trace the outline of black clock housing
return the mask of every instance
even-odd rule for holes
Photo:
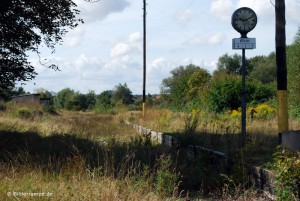
[[[232,17],[231,22],[234,29],[240,33],[242,37],[247,37],[247,33],[253,30],[255,27],[257,23],[257,16],[255,12],[250,8],[246,7],[242,7],[238,9],[232,14]]]

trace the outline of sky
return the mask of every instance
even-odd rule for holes
[[[41,61],[37,54],[30,54],[29,60],[36,69],[38,74],[36,78],[22,86],[27,92],[33,93],[38,89],[42,88],[52,92],[58,92],[65,88],[70,88],[81,93],[87,93],[92,89],[97,95],[106,90],[113,90],[117,85],[126,83],[133,94],[142,94],[143,86],[143,0],[102,0],[93,3],[89,3],[83,0],[74,0],[81,12],[78,17],[82,18],[85,22],[67,33],[62,44],[57,46],[54,55],[47,48],[41,47]],[[240,34],[231,27],[231,14],[240,7],[250,7],[256,12],[258,19],[257,27],[247,35],[251,38],[256,38],[256,49],[246,51],[246,57],[252,57],[258,55],[267,55],[275,50],[275,0],[147,0],[146,57],[146,94],[159,94],[162,80],[171,76],[170,71],[182,65],[194,64],[208,70],[211,74],[215,70],[218,59],[225,54],[241,54],[241,50],[232,50],[232,38],[239,38]],[[299,12],[300,8],[300,0],[286,0],[286,43],[291,44],[300,24]],[[61,71],[55,71],[40,65],[40,61],[58,65]]]

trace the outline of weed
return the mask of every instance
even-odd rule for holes
[[[274,156],[273,163],[269,163],[269,166],[274,170],[276,188],[275,189],[277,196],[278,200],[282,201],[289,200],[296,200],[300,199],[300,160],[299,153],[293,153],[283,146],[278,146],[276,151],[273,156]]]
[[[185,133],[186,133],[190,134],[195,132],[196,129],[200,122],[200,111],[195,109],[190,112],[192,113],[186,115],[184,119],[185,125]]]
[[[159,160],[159,167],[157,171],[156,188],[157,192],[161,195],[164,196],[168,196],[172,195],[177,186],[178,178],[178,176],[174,170],[172,170],[172,163],[171,158],[170,156],[162,155]]]
[[[30,108],[23,107],[21,108],[16,109],[15,114],[17,117],[25,119],[28,119],[32,117],[32,114],[30,110],[28,109]]]

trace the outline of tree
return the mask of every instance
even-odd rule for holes
[[[115,103],[120,100],[122,101],[122,103],[126,105],[131,104],[134,102],[132,93],[130,89],[128,87],[126,83],[123,84],[125,85],[120,84],[116,86],[112,94],[112,99]]]
[[[298,108],[298,113],[300,113],[300,106],[299,108],[300,102],[300,81],[299,83],[300,77],[300,27],[299,27],[294,39],[293,43],[287,47],[287,61],[288,79],[289,97],[289,101],[291,105],[299,107]]]
[[[218,59],[217,67],[217,71],[224,72],[227,74],[232,74],[241,75],[242,73],[242,65],[241,67],[242,61],[242,56],[237,54],[230,56],[226,53]],[[248,73],[252,71],[252,69],[247,60],[246,61],[245,67],[246,73]]]
[[[93,109],[95,107],[96,101],[96,96],[95,91],[91,90],[86,95],[87,107],[88,105],[87,109]]]
[[[86,110],[88,108],[87,99],[86,95],[82,94],[78,92],[76,92],[73,96],[71,100],[71,101],[68,102],[66,106],[66,109],[71,110],[79,111],[82,110]]]
[[[1,0],[0,13],[0,66],[0,88],[2,89],[14,86],[17,81],[27,81],[33,79],[37,74],[34,68],[28,60],[28,52],[36,52],[39,56],[39,45],[44,44],[54,52],[56,44],[62,42],[62,39],[68,28],[73,29],[83,20],[75,18],[79,11],[75,9],[77,5],[71,0]],[[49,65],[48,68],[59,69],[54,65]]]
[[[105,91],[102,92],[102,93],[98,95],[96,99],[96,103],[95,107],[96,111],[103,112],[103,111],[106,112],[114,106],[111,99],[112,99],[112,94],[113,92],[109,90]]]
[[[15,88],[10,88],[10,87],[3,90],[0,90],[0,100],[7,101],[11,100],[11,97],[14,96],[25,94],[26,94],[25,90],[21,87]]]
[[[200,105],[201,105],[206,98],[207,93],[211,78],[211,76],[207,70],[201,68],[196,71],[189,77],[188,82],[187,81],[188,87],[187,92],[188,100],[193,102],[193,104]]]
[[[188,101],[188,94],[189,90],[188,81],[189,80],[191,75],[197,71],[201,69],[200,67],[192,64],[190,64],[186,66],[180,66],[174,69],[170,72],[172,75],[171,77],[167,78],[162,81],[161,90],[161,94],[162,96],[166,96],[166,95],[170,97],[170,101],[171,106],[175,109],[183,109],[186,104]]]
[[[62,108],[66,108],[70,107],[70,103],[72,100],[75,94],[75,92],[69,88],[65,88],[58,92],[54,100],[54,104],[56,108],[60,109]]]
[[[259,80],[260,81],[263,83],[271,83],[275,81],[276,81],[277,76],[276,73],[276,62],[275,53],[273,52],[266,57],[267,56],[256,56],[252,58],[249,59],[249,65],[252,66],[253,69],[249,75],[250,78]]]
[[[220,80],[215,80],[212,84],[209,90],[207,98],[208,98],[208,104],[210,110],[218,113],[228,109],[232,110],[241,107],[241,85],[242,81],[240,76],[232,75],[228,75]],[[265,102],[271,98],[275,96],[275,89],[256,80],[246,80],[246,99],[248,103],[253,103],[255,104]]]

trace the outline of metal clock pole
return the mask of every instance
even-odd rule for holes
[[[255,49],[256,47],[256,39],[254,38],[249,38],[247,37],[247,33],[254,29],[257,23],[257,17],[255,12],[251,9],[247,7],[243,7],[238,9],[233,13],[232,17],[232,21],[231,21],[233,28],[241,34],[241,38],[233,38],[232,43],[233,49],[242,49],[242,78],[241,101],[241,105],[242,109],[241,122],[242,126],[241,133],[241,147],[244,147],[245,143],[246,135],[246,102],[245,79],[246,74],[245,65],[245,49]]]
[[[245,87],[245,78],[246,74],[245,67],[245,48],[243,48],[242,51],[242,84],[241,99],[242,115],[241,119],[242,125],[242,133],[241,138],[242,136],[241,142],[241,146],[243,147],[245,142],[246,136],[246,104]]]

